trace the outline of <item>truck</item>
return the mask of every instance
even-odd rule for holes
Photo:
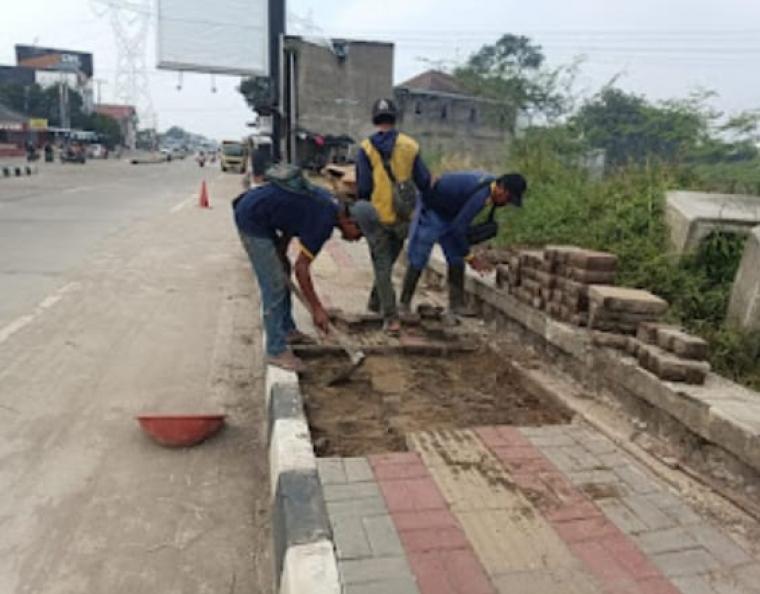
[[[248,151],[246,145],[239,141],[223,140],[221,146],[221,154],[220,163],[222,171],[235,171],[241,173],[245,173],[247,169]]]

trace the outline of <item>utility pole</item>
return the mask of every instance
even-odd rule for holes
[[[283,110],[284,103],[283,98],[283,66],[282,59],[286,19],[286,0],[269,0],[269,53],[270,79],[272,86],[273,109],[272,122],[272,157],[275,162],[280,160],[282,156]]]
[[[92,81],[95,84],[97,88],[96,103],[99,104],[101,103],[101,89],[103,84],[107,84],[107,81],[105,79],[93,78]]]

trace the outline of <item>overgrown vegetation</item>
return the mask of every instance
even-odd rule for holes
[[[713,233],[694,254],[679,259],[669,254],[669,237],[664,215],[666,190],[673,188],[760,194],[760,111],[750,111],[728,119],[708,108],[711,93],[697,93],[684,100],[656,102],[609,85],[574,108],[575,98],[558,84],[563,70],[544,71],[542,49],[525,38],[506,36],[492,46],[485,46],[454,72],[473,92],[491,98],[499,94],[514,102],[514,109],[528,109],[543,124],[526,130],[520,140],[514,141],[504,169],[521,171],[529,180],[529,196],[523,209],[506,209],[498,214],[502,222],[499,243],[506,245],[572,244],[614,252],[619,256],[619,284],[651,290],[670,302],[669,318],[711,342],[711,362],[717,372],[760,390],[760,333],[742,333],[726,325],[726,314],[731,288],[743,250],[744,238],[727,233]],[[441,159],[437,170],[475,168],[475,163]],[[594,151],[604,153],[604,166],[592,163]]]

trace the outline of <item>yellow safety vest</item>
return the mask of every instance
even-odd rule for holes
[[[365,139],[361,145],[369,160],[372,168],[373,186],[371,197],[371,202],[377,211],[380,222],[384,224],[394,224],[397,218],[393,207],[392,184],[383,165],[382,157],[369,139]],[[404,133],[399,133],[392,152],[390,162],[393,173],[399,183],[409,180],[412,176],[414,162],[419,152],[419,144]]]

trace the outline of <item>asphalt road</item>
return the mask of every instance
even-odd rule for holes
[[[109,160],[99,161],[91,160],[84,165],[55,163],[39,165],[39,174],[28,177],[0,179],[0,315],[0,328],[29,312],[60,286],[64,275],[82,265],[88,255],[94,254],[104,239],[135,221],[169,209],[184,200],[197,198],[201,179],[219,176],[218,167],[200,169],[192,160],[155,165],[132,165],[126,161]]]
[[[272,585],[270,504],[258,297],[255,282],[230,216],[229,202],[240,190],[240,176],[198,168],[191,162],[135,167],[123,163],[93,162],[82,167],[53,165],[35,178],[0,181],[0,294],[4,300],[0,325],[0,594],[112,594],[269,593]],[[142,434],[134,417],[141,412],[227,414],[226,428],[214,438],[189,450],[159,447]],[[198,188],[203,175],[208,178],[212,209],[196,207]]]

